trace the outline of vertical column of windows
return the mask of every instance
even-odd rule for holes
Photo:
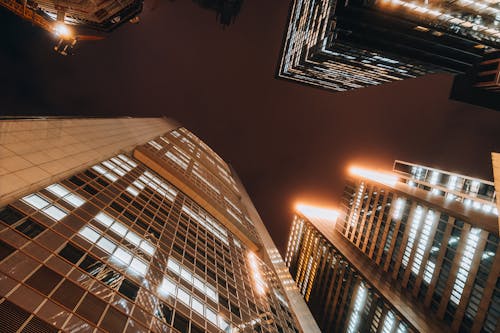
[[[487,312],[483,327],[483,331],[490,333],[497,332],[500,315],[500,278],[497,278],[496,284],[491,299]]]
[[[466,241],[463,255],[460,261],[458,271],[454,282],[453,287],[446,311],[445,316],[445,320],[450,323],[452,322],[458,305],[460,303],[465,285],[467,281],[472,264],[472,260],[475,254],[481,230],[477,228],[471,228],[467,237]]]
[[[390,267],[389,271],[394,271],[396,264],[397,259],[402,248],[402,242],[404,235],[406,227],[406,223],[408,218],[411,207],[411,202],[409,202],[403,206],[403,211],[400,223],[398,230],[394,248],[391,258],[389,267]]]
[[[358,287],[357,294],[354,302],[354,306],[351,314],[347,330],[348,333],[353,333],[357,332],[358,327],[360,323],[361,315],[366,302],[367,294],[367,290],[363,283],[361,282]]]
[[[361,228],[360,235],[359,243],[358,248],[362,249],[365,242],[366,236],[367,233],[370,228],[372,223],[369,221],[373,221],[372,214],[374,214],[374,207],[375,201],[378,197],[378,194],[377,189],[374,185],[371,192],[369,195],[369,200],[370,198],[368,205],[364,207],[365,212],[364,217],[364,221],[362,225],[359,227]]]
[[[374,235],[378,225],[381,223],[380,217],[380,213],[385,209],[384,204],[385,192],[384,190],[380,190],[379,198],[377,202],[377,205],[373,220],[371,229],[369,234],[366,248],[365,253],[369,254],[371,250],[373,242],[374,242]]]
[[[391,333],[393,330],[396,322],[394,314],[389,310],[386,315],[384,321],[382,328],[381,333]]]
[[[491,269],[495,260],[495,256],[498,247],[499,239],[496,235],[489,234],[488,239],[482,252],[478,271],[475,278],[462,322],[461,327],[464,330],[470,330],[472,326],[479,309],[479,305],[483,296],[485,287],[491,271]]]
[[[402,267],[405,268],[407,267],[417,233],[419,229],[421,220],[423,216],[424,210],[421,205],[417,205],[411,222],[408,239],[403,256],[402,261]]]
[[[424,253],[430,236],[431,230],[435,221],[435,214],[432,210],[428,210],[428,211],[425,217],[424,223],[418,243],[414,259],[412,265],[412,273],[418,275],[420,271],[420,267],[423,260]]]
[[[431,304],[431,308],[436,311],[437,311],[443,295],[452,265],[454,259],[464,223],[458,220],[455,220],[452,229],[450,237],[448,240],[448,243],[445,250],[445,254],[443,259],[435,288],[433,294]]]
[[[363,182],[361,182],[358,189],[356,196],[354,200],[354,207],[349,223],[348,232],[347,237],[350,239],[354,229],[358,220],[362,197],[363,195],[365,186]]]

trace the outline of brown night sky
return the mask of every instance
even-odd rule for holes
[[[166,115],[179,121],[204,140],[236,169],[279,248],[284,250],[291,221],[293,202],[300,200],[335,205],[342,191],[346,166],[353,163],[390,169],[395,158],[447,169],[492,180],[490,151],[500,151],[500,113],[448,100],[452,77],[448,75],[437,75],[343,93],[333,93],[280,80],[274,77],[290,2],[282,0],[247,0],[234,24],[224,30],[216,21],[214,12],[204,10],[188,0],[162,1],[156,10],[151,10],[151,2],[146,2],[140,25],[125,24],[103,41],[81,43],[74,57],[60,57],[51,50],[54,41],[49,35],[0,8],[0,60],[3,66],[0,75],[0,115],[72,115],[141,116]]]

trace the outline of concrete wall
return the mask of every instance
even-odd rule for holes
[[[45,119],[0,120],[0,207],[28,193],[32,192],[86,168],[119,152],[128,152],[138,145],[179,126],[176,122],[165,118],[94,118],[70,119],[47,118]]]

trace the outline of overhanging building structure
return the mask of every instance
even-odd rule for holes
[[[323,331],[342,332],[497,332],[499,328],[500,304],[500,271],[498,225],[498,211],[495,206],[496,194],[491,182],[396,160],[392,174],[353,168],[343,195],[341,211],[338,219],[317,218],[313,211],[299,210],[294,219],[285,261],[300,290]]]
[[[473,69],[481,60],[483,55],[500,47],[500,6],[498,2],[461,0],[444,2],[397,0],[376,0],[372,1],[360,0],[349,1],[341,0],[293,0],[291,7],[277,72],[277,77],[336,91],[343,91],[391,82],[436,72],[465,73]]]
[[[0,260],[0,332],[55,332],[60,331],[93,332],[319,332],[317,325],[286,272],[283,262],[234,171],[211,149],[189,131],[170,120],[162,118],[124,119],[55,119],[3,120],[0,124],[1,161]]]

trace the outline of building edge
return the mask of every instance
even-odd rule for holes
[[[241,191],[241,202],[246,208],[260,236],[263,245],[259,252],[260,256],[265,259],[266,263],[273,267],[281,285],[292,308],[292,312],[303,333],[321,333],[318,325],[312,315],[310,310],[295,284],[275,244],[265,226],[260,216],[252,202],[241,180],[235,170],[230,166],[233,176]]]
[[[113,155],[127,151],[132,151],[135,146],[144,143],[157,136],[181,126],[177,121],[166,117],[122,118],[85,118],[86,122],[85,126],[75,125],[75,120],[81,121],[81,118],[69,117],[48,117],[38,118],[3,119],[0,122],[0,172],[0,203],[0,207],[4,206],[37,189],[58,181],[83,170]],[[101,146],[92,146],[93,133],[93,126],[110,126],[110,130],[115,130],[119,132],[114,139]],[[62,145],[64,139],[70,139],[74,142],[69,147]],[[22,132],[32,132],[36,129],[39,135],[24,136]],[[58,127],[60,136],[50,137],[51,133]],[[77,130],[80,137],[75,138],[70,131]],[[49,149],[44,149],[40,141],[45,141]],[[130,140],[119,140],[128,133]],[[20,137],[28,138],[23,141]]]
[[[492,157],[492,164],[494,179],[494,183],[497,194],[496,201],[497,207],[500,212],[500,198],[498,194],[500,193],[500,153],[494,152],[491,153]],[[500,216],[499,214],[498,220],[499,232],[499,236],[500,234]]]

